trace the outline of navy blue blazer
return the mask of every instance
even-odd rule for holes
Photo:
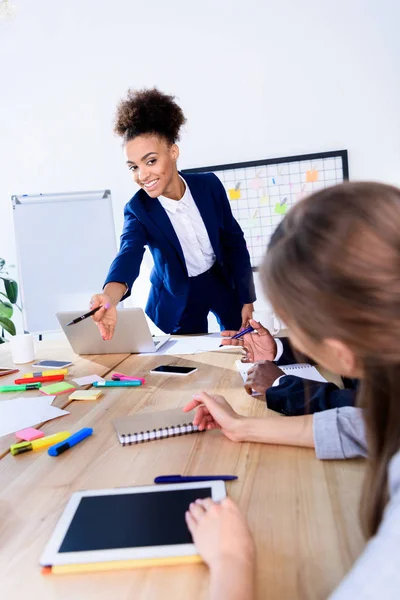
[[[281,378],[278,386],[272,387],[266,390],[266,399],[268,408],[289,416],[308,414],[343,406],[354,406],[358,384],[358,380],[343,378],[345,388],[341,389],[331,382],[323,383],[306,380],[290,375]],[[296,363],[298,362],[287,338],[281,338],[285,350],[277,362],[278,366]],[[310,362],[306,357],[304,362]]]
[[[127,284],[128,290],[122,300],[130,295],[132,285],[138,276],[144,252],[144,247],[148,245],[154,260],[154,267],[149,278],[152,284],[145,312],[159,328],[168,334],[174,330],[187,303],[189,285],[187,268],[181,246],[167,213],[158,200],[151,198],[141,188],[125,206],[124,215],[124,224],[119,252],[111,265],[104,285],[110,282],[118,282]],[[188,185],[205,225],[218,263],[225,278],[231,287],[237,291],[241,304],[253,303],[256,298],[249,254],[242,230],[233,216],[225,189],[219,179],[213,173],[181,174]]]

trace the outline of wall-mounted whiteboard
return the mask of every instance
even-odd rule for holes
[[[112,207],[111,193],[108,189],[99,191],[20,196],[12,196],[13,214],[18,264],[18,278],[20,286],[25,331],[40,333],[60,328],[54,313],[64,310],[87,310],[91,295],[101,291],[109,267],[116,253],[117,246]]]
[[[182,173],[214,172],[223,184],[230,201],[233,215],[241,226],[246,240],[253,268],[257,270],[273,232],[290,207],[309,194],[323,188],[338,184],[349,178],[348,158],[346,149],[321,153],[266,159],[257,161],[211,166],[202,168],[186,169]]]

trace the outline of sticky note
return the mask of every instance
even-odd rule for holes
[[[72,379],[72,381],[79,385],[86,385],[91,384],[95,382],[103,382],[104,380],[103,378],[95,374],[94,375],[90,375]]]
[[[58,395],[69,392],[70,391],[75,390],[75,386],[73,386],[73,385],[63,381],[64,382],[59,382],[54,384],[48,385],[40,388],[40,392],[45,394],[48,395]]]
[[[102,394],[102,390],[93,389],[91,390],[81,390],[73,392],[69,397],[70,400],[97,400]]]
[[[306,172],[306,182],[309,183],[318,181],[318,171],[316,170],[310,170]]]
[[[18,439],[25,441],[30,441],[44,437],[44,432],[35,428],[31,427],[27,427],[29,428],[26,428],[16,432],[15,434]]]
[[[254,189],[259,189],[261,186],[262,188],[262,183],[261,179],[257,176],[252,181],[251,179],[250,186]]]
[[[229,199],[232,200],[237,200],[241,198],[241,194],[240,189],[238,189],[232,188],[228,190]]]
[[[287,206],[286,204],[281,205],[280,203],[276,203],[275,206],[275,213],[282,215],[286,214]]]

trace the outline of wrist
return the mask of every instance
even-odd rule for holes
[[[107,296],[110,301],[112,305],[116,307],[126,292],[126,285],[121,283],[115,282],[110,282],[104,287],[103,294]]]
[[[230,439],[235,442],[240,442],[247,441],[245,436],[246,428],[246,423],[249,419],[249,418],[241,415],[237,415],[234,420],[230,429],[229,434]]]
[[[212,576],[216,577],[220,577],[227,573],[235,572],[237,574],[240,572],[253,572],[255,565],[255,552],[254,547],[251,550],[243,551],[239,554],[228,551],[221,554],[209,567]]]

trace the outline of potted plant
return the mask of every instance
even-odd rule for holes
[[[10,277],[6,267],[5,259],[0,258],[0,344],[6,342],[5,336],[5,332],[11,335],[16,335],[16,330],[15,325],[12,319],[15,305],[20,310],[22,309],[17,305],[18,291],[18,283]]]

